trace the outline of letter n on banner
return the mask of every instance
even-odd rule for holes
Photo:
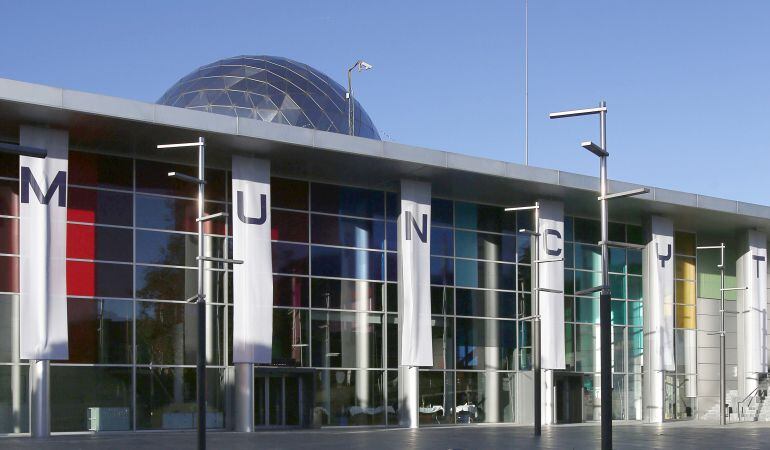
[[[414,367],[433,365],[430,286],[430,235],[431,213],[431,187],[429,183],[407,180],[401,180],[401,212],[398,219],[398,269],[399,325],[401,353],[399,365]]]
[[[34,360],[68,360],[68,332],[66,286],[67,173],[68,169],[68,134],[64,131],[22,126],[20,133],[20,144],[48,150],[47,158],[19,157],[20,187],[20,234],[20,358]]]
[[[565,369],[564,293],[540,292],[541,340],[541,368],[546,369]],[[541,260],[557,260],[564,257],[564,216],[562,203],[553,201],[539,201],[539,255]],[[564,264],[563,260],[532,265],[539,269],[538,285],[542,288],[563,291],[564,287]]]
[[[273,279],[272,275],[270,173],[270,161],[234,155],[232,159],[232,196],[234,200],[233,229],[233,248],[234,258],[245,262],[233,266],[234,298],[233,363],[270,363],[272,359]]]

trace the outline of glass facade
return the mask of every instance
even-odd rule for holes
[[[181,79],[158,100],[159,104],[296,126],[340,133],[349,134],[349,116],[347,90],[328,76],[305,64],[281,57],[244,55],[225,59],[200,67]],[[372,120],[354,97],[354,135],[374,139],[380,139]]]
[[[165,176],[171,169],[192,173],[192,167],[74,151],[70,153],[67,259],[67,280],[70,359],[51,363],[52,432],[193,428],[195,406],[196,308],[184,302],[197,291],[196,271],[195,191]],[[282,178],[272,178],[274,306],[273,366],[313,369],[314,400],[313,417],[322,425],[395,425],[398,421],[398,378],[396,221],[400,203],[397,193]],[[533,228],[531,212],[506,213],[499,207],[436,198],[432,200],[431,256],[430,269],[434,365],[419,372],[419,420],[422,425],[515,422],[518,372],[531,370],[531,239],[516,230]],[[580,379],[581,421],[599,420],[599,296],[574,296],[576,291],[600,284],[599,221],[575,217],[565,217],[565,326],[567,376]],[[18,179],[11,171],[0,178],[0,433],[28,432],[27,362],[18,359]],[[613,418],[641,421],[643,344],[642,251],[616,247],[610,249],[613,337]],[[695,234],[675,233],[675,372],[666,375],[667,420],[692,417],[695,404]],[[226,372],[232,365],[232,273],[213,263],[206,275],[208,307],[207,338],[209,427],[224,428],[226,413]],[[230,210],[229,171],[208,169],[206,213]],[[229,222],[207,223],[204,245],[208,255],[228,258],[232,253]],[[289,394],[294,378],[268,375],[261,367],[257,395]],[[643,245],[642,231],[639,226],[611,223],[609,240]],[[256,413],[256,424],[272,425],[270,417],[283,414],[285,424],[299,421],[293,410]],[[0,155],[1,167],[18,166],[17,158]],[[111,418],[96,426],[92,419],[97,413]]]

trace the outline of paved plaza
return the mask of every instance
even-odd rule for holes
[[[585,449],[598,448],[600,441],[600,427],[594,424],[546,427],[540,440],[531,436],[531,428],[522,426],[461,426],[424,428],[417,430],[372,428],[362,429],[342,429],[328,428],[317,430],[265,431],[254,433],[213,432],[208,434],[208,448],[213,449],[233,450],[250,449],[376,450],[385,449],[453,450],[488,449]],[[732,424],[723,429],[715,425],[693,424],[669,424],[662,426],[631,424],[614,426],[615,449],[753,449],[770,448],[770,424]],[[191,431],[182,433],[156,432],[89,435],[65,435],[43,440],[27,438],[0,438],[0,449],[33,449],[48,450],[107,449],[111,450],[134,449],[195,449],[195,433]]]

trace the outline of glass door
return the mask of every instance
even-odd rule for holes
[[[290,374],[277,374],[275,375],[259,375],[255,376],[254,408],[255,426],[271,427],[298,426],[302,425],[302,383],[299,376]]]

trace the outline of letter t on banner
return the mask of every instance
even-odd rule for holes
[[[233,267],[234,300],[233,363],[270,363],[272,358],[272,323],[273,285],[272,270],[270,196],[270,161],[234,155],[232,159],[232,196],[234,200],[233,237],[233,246],[234,258],[244,263]]]
[[[401,180],[401,211],[398,221],[398,269],[399,281],[398,286],[400,342],[400,365],[410,367],[433,366],[430,285],[430,235],[431,213],[431,187],[429,183],[407,180]]]

